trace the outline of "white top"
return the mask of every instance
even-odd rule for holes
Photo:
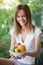
[[[10,31],[10,34],[14,36],[15,36],[16,40],[16,42],[18,42],[22,44],[22,43],[26,46],[26,50],[29,52],[34,52],[35,50],[35,39],[40,33],[41,35],[41,30],[37,27],[35,27],[35,31],[33,33],[32,31],[28,33],[26,38],[24,42],[24,44],[21,39],[21,34],[18,34],[16,37],[14,33],[14,28],[12,27]],[[18,59],[17,61],[28,64],[35,64],[35,57],[27,56],[26,57],[22,59]]]

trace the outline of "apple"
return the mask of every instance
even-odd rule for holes
[[[15,48],[15,52],[19,52],[21,51],[17,48]]]
[[[21,43],[16,43],[14,47],[17,48],[20,44]]]

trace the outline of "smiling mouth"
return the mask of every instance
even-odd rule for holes
[[[22,21],[21,24],[24,24],[26,22]]]
[[[25,23],[25,21],[20,21],[23,23]]]

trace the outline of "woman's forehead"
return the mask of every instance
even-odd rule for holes
[[[25,11],[21,9],[21,10],[18,11],[17,15],[25,15]]]

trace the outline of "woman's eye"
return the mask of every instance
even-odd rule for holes
[[[25,17],[27,16],[23,16],[21,17]]]
[[[17,16],[17,18],[23,17],[22,18],[27,16]]]

